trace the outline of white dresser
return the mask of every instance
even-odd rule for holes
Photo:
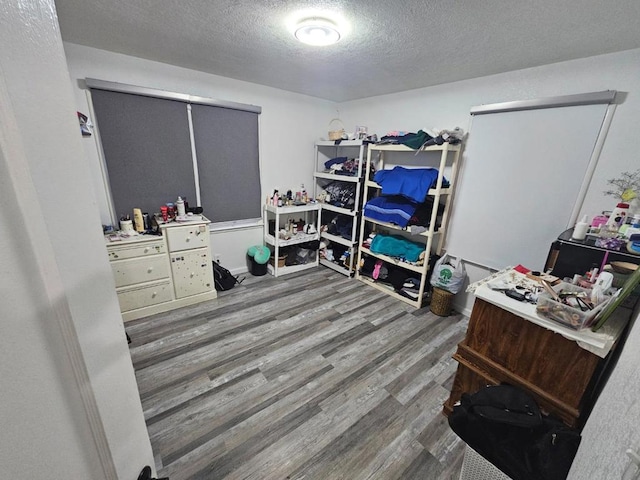
[[[213,299],[217,297],[213,279],[213,272],[209,241],[208,220],[180,223],[174,222],[160,225],[162,236],[140,235],[113,241],[105,237],[108,255],[113,271],[119,303],[123,318],[126,321]]]

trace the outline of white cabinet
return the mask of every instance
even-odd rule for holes
[[[422,307],[428,287],[429,258],[430,254],[441,254],[446,228],[450,213],[451,202],[458,170],[458,162],[461,145],[444,144],[428,147],[417,155],[415,150],[402,145],[371,145],[368,150],[364,187],[363,204],[382,193],[381,186],[373,181],[372,171],[389,170],[397,166],[407,168],[436,168],[438,173],[434,185],[427,191],[431,206],[425,215],[428,219],[426,226],[413,226],[399,227],[398,224],[367,217],[367,210],[363,208],[360,237],[357,278],[381,291],[400,299],[417,308]],[[373,251],[365,245],[370,232],[407,240],[423,245],[423,262],[409,262],[397,256]],[[380,280],[379,274],[381,267],[397,272],[412,280],[416,288],[408,291]],[[363,269],[363,264],[369,263],[374,259],[378,275],[368,275]],[[444,186],[444,176],[449,182],[449,187]]]
[[[209,234],[208,221],[195,223],[171,223],[159,225],[164,235],[167,239],[172,276],[176,299],[182,299],[186,297],[213,292],[215,293],[215,288],[213,280],[213,268],[209,245]]]
[[[123,318],[126,321],[188,305],[216,298],[209,242],[208,220],[185,223],[170,223],[161,225],[162,236],[138,235],[131,237],[122,237],[117,241],[111,241],[109,237],[105,237],[107,251],[115,280],[116,290]]]
[[[175,290],[176,298],[182,298],[210,291],[213,286],[212,267],[212,262],[210,257],[208,248],[200,248],[170,253],[171,269]]]
[[[328,246],[329,258],[321,252],[320,263],[349,277],[354,271],[357,254],[358,227],[361,208],[364,167],[367,143],[361,140],[343,140],[338,143],[331,141],[322,141],[315,144],[314,196],[320,205],[320,216],[322,228],[321,237]],[[346,162],[337,161],[330,165],[334,159],[346,158]]]
[[[318,266],[318,259],[317,250],[310,252],[311,258],[305,259],[305,263],[301,263],[285,266],[286,259],[284,252],[292,253],[295,247],[305,243],[319,240],[319,206],[316,202],[303,205],[278,207],[270,205],[264,205],[263,210],[264,238],[265,242],[272,249],[272,255],[268,265],[268,271],[276,277]],[[315,231],[311,233],[306,233],[297,229],[292,233],[289,227],[290,221],[300,223],[300,219],[304,225],[313,225]],[[280,231],[284,229],[284,234],[281,235]]]

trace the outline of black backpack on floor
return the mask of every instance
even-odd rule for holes
[[[543,416],[537,404],[530,394],[514,386],[504,384],[486,387],[473,394],[463,393],[460,402],[454,406],[448,420],[450,428],[470,447],[507,475],[514,480],[564,480],[567,476],[581,440],[580,433],[575,429],[570,428],[557,419],[550,416]]]
[[[239,284],[244,280],[244,276],[242,279],[238,279],[238,276],[234,276],[230,271],[225,268],[220,264],[216,262],[213,262],[213,272],[215,288],[218,291],[225,291],[229,290],[237,284]]]

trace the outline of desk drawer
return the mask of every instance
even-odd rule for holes
[[[171,301],[173,299],[171,281],[165,280],[151,284],[146,284],[142,286],[137,286],[120,289],[117,293],[121,311],[123,312]]]
[[[166,244],[162,238],[157,240],[132,244],[114,245],[110,245],[107,247],[109,260],[112,261],[160,254],[167,252]]]
[[[153,256],[116,261],[112,261],[111,264],[115,280],[116,287],[120,287],[167,278],[170,276],[166,255],[155,255]]]

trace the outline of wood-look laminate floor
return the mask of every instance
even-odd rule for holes
[[[278,278],[248,276],[244,282],[210,302],[128,322],[125,327],[132,340],[130,349],[159,476],[167,476],[172,480],[194,479],[317,480],[349,479],[458,479],[465,446],[449,428],[441,411],[457,366],[450,356],[466,330],[466,319],[459,315],[437,317],[427,307],[417,310],[368,286],[323,267],[318,268]]]

